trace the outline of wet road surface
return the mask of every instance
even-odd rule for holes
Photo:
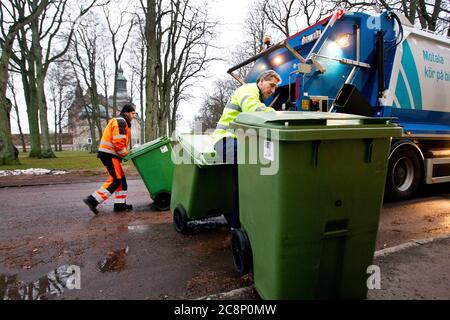
[[[130,179],[129,184],[129,201],[134,207],[133,213],[113,213],[112,199],[99,207],[100,215],[94,216],[80,200],[99,186],[99,182],[73,183],[52,185],[0,188],[0,220],[0,299],[191,299],[252,285],[250,276],[239,277],[234,270],[229,244],[229,234],[224,221],[221,217],[197,225],[195,231],[187,236],[176,233],[172,225],[171,212],[157,212],[152,206],[147,190],[140,179]],[[381,215],[377,246],[377,250],[403,243],[415,239],[420,239],[450,232],[450,187],[446,184],[428,189],[414,200],[385,204]],[[73,276],[73,266],[79,267],[81,289],[71,289],[66,286],[68,277]]]

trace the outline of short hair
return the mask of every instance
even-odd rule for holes
[[[280,83],[282,82],[281,78],[279,74],[273,70],[268,70],[261,72],[257,78],[256,83],[258,83],[262,80],[266,80],[265,81],[272,79],[270,78],[275,78]]]

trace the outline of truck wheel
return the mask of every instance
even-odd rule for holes
[[[422,178],[422,174],[420,161],[416,153],[411,148],[401,148],[393,153],[389,161],[386,185],[386,195],[389,200],[398,200],[410,198],[415,192],[419,186]]]
[[[187,215],[185,209],[180,205],[178,205],[174,211],[173,214],[173,222],[175,229],[178,233],[185,234],[187,234],[189,230],[187,223],[188,221]]]
[[[161,192],[155,197],[154,202],[155,208],[159,211],[166,211],[170,208],[170,204],[171,194],[167,192]]]
[[[251,250],[250,243],[247,236],[245,232],[239,229],[235,229],[232,231],[231,244],[231,248],[233,256],[233,260],[236,271],[242,276],[247,274],[252,267],[252,255]]]

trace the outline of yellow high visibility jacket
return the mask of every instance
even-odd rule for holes
[[[130,140],[131,135],[131,131],[130,127],[124,117],[118,115],[118,117],[111,119],[104,131],[102,137],[99,147],[98,151],[101,152],[106,153],[119,158],[119,159],[125,157],[128,153],[128,147]]]
[[[242,112],[261,112],[276,111],[272,108],[268,107],[264,104],[258,87],[256,83],[248,83],[250,84],[245,84],[240,87],[233,93],[224,109],[220,119],[213,134],[214,143],[224,138],[238,138],[235,134],[229,131],[229,124]]]

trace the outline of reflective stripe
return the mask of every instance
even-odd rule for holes
[[[102,197],[96,192],[95,191],[92,195],[97,201],[99,203],[103,202],[104,201]]]
[[[257,112],[262,111],[266,108],[265,106],[262,106],[257,108],[256,109],[255,111]]]
[[[100,147],[98,150],[99,151],[115,155],[117,156],[118,155],[115,151],[105,148]]]
[[[109,146],[114,148],[114,145],[112,143],[104,141],[102,141],[101,140],[100,145],[105,144],[103,145]]]
[[[228,130],[229,128],[229,126],[227,125],[223,125],[218,123],[216,127],[216,129],[223,130]]]
[[[229,103],[224,107],[226,108],[234,110],[241,112],[242,112],[242,110],[240,106],[233,104]]]
[[[118,198],[116,198],[114,202],[117,204],[122,203],[126,203],[126,199]]]
[[[115,135],[114,134],[113,139],[126,139],[126,135]]]
[[[121,151],[117,151],[117,153],[120,155],[128,153],[127,152],[127,150],[119,150]]]
[[[244,96],[241,100],[240,105],[242,106],[245,100],[251,97],[253,95],[248,95]]]
[[[104,193],[107,197],[110,197],[111,195],[111,193],[107,190],[103,188],[101,188],[97,191]]]
[[[127,191],[116,191],[115,194],[116,197],[123,196],[127,197],[125,196],[127,196]]]

